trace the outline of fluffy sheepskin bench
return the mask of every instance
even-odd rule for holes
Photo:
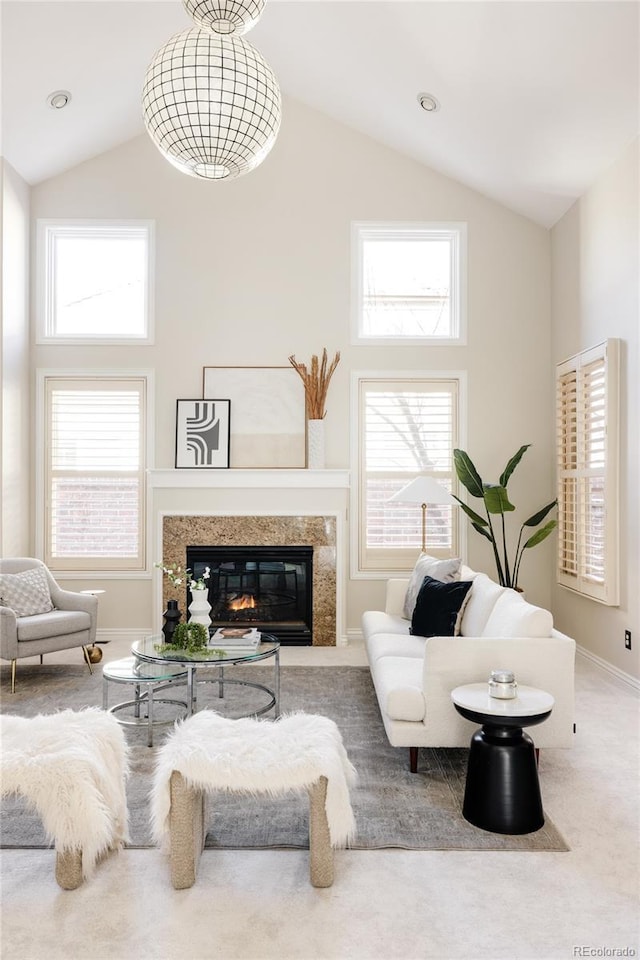
[[[89,708],[81,711],[65,710],[55,714],[27,718],[11,715],[0,716],[1,755],[0,768],[2,796],[21,795],[39,815],[48,837],[56,849],[55,879],[64,890],[76,889],[93,871],[97,862],[110,850],[119,849],[128,838],[128,818],[125,789],[128,772],[128,752],[123,732],[115,717],[96,708]]]
[[[332,720],[318,715],[295,713],[272,721],[250,718],[229,720],[212,711],[203,710],[179,724],[159,751],[151,797],[151,816],[154,839],[169,853],[171,880],[175,890],[193,886],[206,835],[204,807],[205,793],[218,790],[275,796],[289,791],[308,792],[310,807],[309,827],[310,879],[315,887],[329,887],[333,881],[333,848],[344,846],[355,833],[355,822],[349,796],[349,787],[355,780],[355,771],[347,756],[339,730]]]

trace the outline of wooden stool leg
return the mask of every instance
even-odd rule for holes
[[[334,876],[333,849],[332,850],[325,806],[327,786],[327,778],[323,776],[309,789],[310,814],[309,819],[310,876],[311,883],[315,887],[328,887],[333,884]]]
[[[66,850],[63,852],[56,852],[55,878],[57,882],[62,889],[69,890],[73,890],[79,887],[83,883],[82,866],[82,850]]]
[[[204,792],[188,785],[180,773],[173,770],[170,781],[170,859],[171,881],[174,889],[184,889],[192,886],[195,882],[198,864],[205,840],[204,819]]]

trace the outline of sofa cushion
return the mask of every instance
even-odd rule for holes
[[[419,636],[413,636],[408,633],[409,628],[407,623],[404,635],[391,633],[385,634],[379,633],[367,638],[366,643],[367,656],[370,662],[381,657],[410,657],[422,660],[425,650],[426,638]]]
[[[53,608],[46,571],[41,567],[38,567],[13,574],[0,574],[0,603],[11,608],[18,617],[30,616],[50,612]]]
[[[368,638],[377,634],[391,634],[406,635],[409,630],[409,622],[403,618],[386,613],[382,611],[365,611],[362,615],[362,627],[365,638]]]
[[[488,637],[538,638],[551,636],[551,632],[553,628],[553,620],[551,612],[526,602],[515,590],[507,589],[503,595],[499,597],[487,621],[482,635]]]
[[[418,558],[410,578],[404,602],[403,615],[407,620],[411,620],[419,592],[425,577],[428,576],[443,582],[451,582],[459,579],[461,562],[461,558],[439,560],[427,554],[422,553]]]
[[[374,677],[377,696],[381,708],[389,718],[396,720],[421,722],[425,715],[425,705],[422,680],[423,666],[421,659],[405,657],[384,657],[375,662]]]
[[[90,615],[82,611],[53,610],[49,613],[22,618],[17,621],[17,638],[19,642],[47,639],[90,630],[91,622]]]
[[[461,623],[461,632],[462,636],[477,637],[482,635],[488,619],[499,597],[505,593],[508,588],[500,586],[483,573],[478,573],[473,580],[473,585],[469,595],[469,598],[464,610]]]
[[[419,592],[411,624],[411,633],[422,637],[439,636],[454,636],[459,622],[459,616],[472,585],[472,581],[461,581],[445,583],[427,576]]]

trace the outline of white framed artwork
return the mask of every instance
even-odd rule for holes
[[[232,406],[230,467],[235,468],[255,469],[266,468],[304,468],[306,463],[306,424],[304,384],[293,367],[223,367],[205,366],[203,370],[203,396],[207,398],[218,396],[229,397]]]
[[[177,469],[216,468],[229,469],[230,447],[230,401],[226,399],[189,400],[179,399],[177,403],[176,418],[176,450],[175,465]]]

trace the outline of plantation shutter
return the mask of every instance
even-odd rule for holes
[[[619,352],[617,340],[610,340],[558,364],[556,396],[558,490],[558,582],[564,586],[609,605],[618,604],[618,380]]]
[[[46,563],[57,569],[131,570],[144,569],[144,464],[145,378],[58,379],[46,378],[47,441]]]
[[[359,568],[363,570],[406,570],[412,567],[421,548],[422,511],[420,505],[411,503],[389,502],[389,498],[420,474],[431,476],[451,492],[457,492],[457,483],[453,469],[453,449],[457,445],[458,427],[458,384],[457,380],[383,379],[362,379],[359,383],[360,431]],[[427,506],[427,551],[434,556],[449,557],[458,554],[458,511],[447,505]]]

